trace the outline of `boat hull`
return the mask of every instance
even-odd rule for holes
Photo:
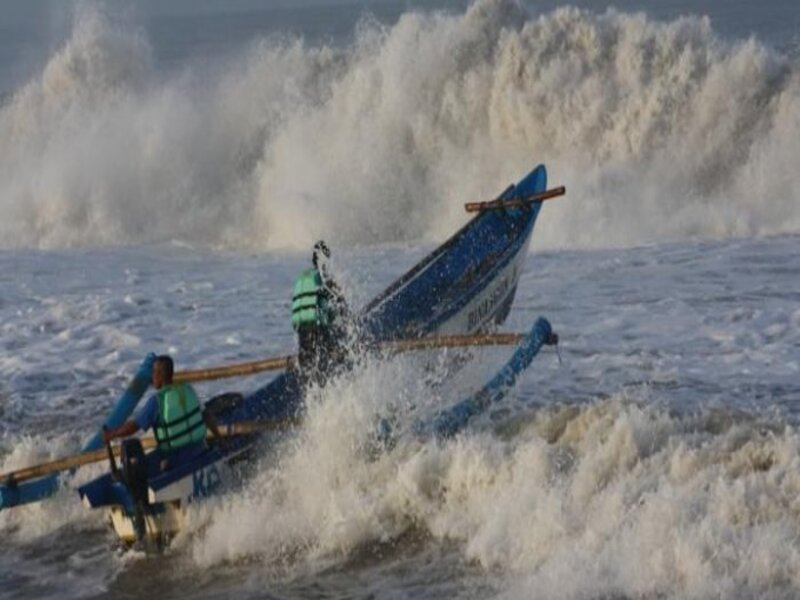
[[[360,334],[366,339],[383,340],[475,332],[503,322],[510,310],[529,247],[532,231],[542,203],[537,201],[528,207],[494,210],[481,213],[366,306],[359,315]],[[177,532],[193,502],[236,484],[240,477],[233,464],[254,446],[258,435],[229,439],[224,446],[211,447],[199,457],[166,473],[155,474],[148,480],[145,530],[156,539],[168,538]],[[217,415],[221,424],[243,421],[295,419],[303,410],[303,386],[293,371],[287,371]],[[126,485],[107,474],[78,489],[86,504],[92,508],[111,507],[111,520],[120,539],[127,541],[137,537],[137,507],[129,493],[126,497]],[[510,186],[500,197],[503,201],[540,193],[546,188],[546,170],[541,164],[515,186]]]
[[[143,513],[143,527],[145,532],[143,536],[139,535],[135,516],[131,515],[122,505],[115,505],[110,507],[109,512],[110,523],[119,540],[125,544],[133,544],[141,541],[150,547],[160,548],[165,546],[183,529],[187,516],[188,505],[181,505],[180,500],[162,504],[160,512],[150,511]]]

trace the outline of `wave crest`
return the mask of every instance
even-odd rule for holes
[[[552,181],[568,185],[569,197],[550,206],[537,239],[546,246],[610,246],[699,237],[773,234],[800,230],[796,198],[800,187],[794,162],[800,137],[800,75],[796,64],[754,39],[733,43],[718,38],[706,17],[687,17],[664,23],[641,14],[597,13],[568,7],[532,17],[511,0],[479,0],[463,14],[408,12],[391,28],[364,19],[349,47],[310,46],[302,39],[264,39],[218,66],[193,65],[167,79],[154,71],[148,43],[141,33],[115,24],[96,10],[78,13],[72,37],[53,57],[40,77],[21,89],[0,112],[0,206],[7,217],[0,226],[0,245],[42,247],[150,242],[177,239],[199,244],[247,247],[304,247],[321,235],[341,243],[440,239],[465,220],[461,203],[492,196],[540,161],[549,165]]]

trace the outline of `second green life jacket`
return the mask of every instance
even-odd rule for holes
[[[317,269],[312,268],[302,271],[295,283],[292,300],[292,326],[296,330],[302,327],[311,325],[321,327],[329,327],[333,321],[332,309],[328,299],[328,294],[325,288],[320,274]]]
[[[200,404],[192,387],[184,383],[177,383],[162,387],[157,393],[159,414],[158,423],[154,430],[159,449],[165,452],[170,452],[204,439],[206,435],[206,427],[201,410]]]

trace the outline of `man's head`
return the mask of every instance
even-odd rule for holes
[[[331,252],[325,241],[321,240],[314,245],[312,256],[312,263],[315,268],[321,269],[325,265],[327,260],[331,256]]]
[[[155,389],[159,389],[164,386],[172,383],[174,371],[174,364],[172,358],[168,355],[161,355],[156,358],[153,364],[152,381],[153,386]]]

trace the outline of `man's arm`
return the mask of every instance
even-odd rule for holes
[[[216,439],[220,439],[223,437],[219,429],[218,423],[214,416],[207,411],[203,411],[203,419],[207,427],[212,433]]]
[[[338,285],[329,275],[325,269],[320,271],[321,277],[325,291],[329,299],[333,304],[335,310],[340,317],[349,320],[350,318],[350,310],[343,293]]]
[[[114,439],[125,437],[135,434],[139,430],[145,431],[156,425],[158,417],[158,403],[156,395],[152,395],[146,402],[139,412],[134,418],[127,421],[117,428],[104,429],[103,436],[104,442],[107,443]]]
[[[139,429],[138,423],[134,420],[128,420],[119,427],[110,429],[106,428],[103,429],[103,439],[106,444],[110,442],[111,440],[130,436],[136,433]]]

